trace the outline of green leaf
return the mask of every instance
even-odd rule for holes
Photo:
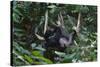
[[[49,5],[51,6],[48,6],[48,8],[55,8],[57,6],[53,5]]]
[[[23,32],[23,30],[19,28],[14,28],[14,31],[17,32]]]
[[[18,15],[13,13],[13,21],[19,23],[19,16]]]
[[[34,51],[32,52],[33,56],[34,56],[39,59],[46,63],[51,64],[52,64],[52,60],[51,62],[50,60],[43,57],[40,51]]]
[[[39,51],[32,51],[32,54],[35,56],[39,56],[37,57],[42,56],[41,52]]]
[[[27,55],[24,55],[24,57],[29,63],[33,63],[33,61],[31,57]]]
[[[72,53],[74,54],[69,54],[64,57],[62,61],[62,62],[66,62],[67,63],[72,62],[72,61],[74,58],[76,54],[77,53]]]
[[[33,50],[36,46],[36,43],[32,43],[31,46]]]
[[[34,49],[37,49],[41,51],[45,51],[45,49],[40,46],[38,46]]]
[[[53,62],[52,61],[41,56],[42,57],[38,57],[38,58],[48,64],[53,64]]]
[[[19,9],[15,8],[13,9],[14,13],[15,13],[22,16],[22,14]]]
[[[55,55],[56,54],[61,57],[64,57],[66,54],[62,52],[55,51]]]

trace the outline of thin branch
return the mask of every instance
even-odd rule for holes
[[[35,29],[35,36],[40,40],[45,40],[44,37],[37,34],[39,26],[41,26],[43,23],[42,19],[44,18],[42,18],[40,23]]]
[[[64,22],[63,17],[61,12],[60,11],[60,15],[61,27],[64,28],[66,28],[64,26]]]
[[[45,40],[44,37],[41,36],[37,34],[38,30],[39,29],[35,28],[35,36],[40,40]]]
[[[35,33],[36,37],[40,40],[45,40],[44,37],[41,36]]]
[[[26,63],[27,65],[31,64],[25,60],[22,56],[15,52],[17,51],[13,50],[13,55],[14,53],[17,57],[19,59]]]
[[[64,22],[63,17],[61,13],[61,11],[58,15],[58,21],[57,22],[58,26],[63,27],[61,28],[66,28],[64,26]]]
[[[44,31],[44,35],[47,29],[48,23],[48,9],[45,14],[45,20]]]
[[[61,23],[59,13],[58,16],[57,26],[61,26]]]
[[[81,13],[79,13],[78,18],[76,30],[77,33],[79,33],[80,29],[81,21],[80,23],[81,17]]]

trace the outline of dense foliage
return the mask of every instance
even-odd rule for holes
[[[70,63],[79,62],[96,61],[97,59],[97,8],[96,6],[78,5],[65,4],[47,3],[38,3],[32,2],[14,1],[16,2],[11,2],[11,17],[12,23],[11,21],[12,27],[12,53],[12,65],[18,66],[21,65],[30,65],[47,64],[51,64],[56,63],[54,64],[61,63]],[[61,56],[61,60],[54,62],[49,59],[44,57],[43,54],[43,53],[45,50],[42,46],[44,43],[44,41],[39,40],[36,36],[35,34],[36,30],[38,34],[42,36],[43,36],[44,25],[45,19],[45,13],[48,9],[48,25],[56,24],[54,23],[56,22],[58,17],[57,17],[60,12],[62,12],[62,15],[64,20],[64,24],[66,28],[66,32],[69,33],[72,29],[72,28],[76,26],[77,22],[78,14],[80,11],[82,14],[81,25],[81,29],[80,34],[74,41],[73,45],[71,47],[67,48],[66,47],[66,52],[62,52],[56,51],[55,52],[60,58]]]

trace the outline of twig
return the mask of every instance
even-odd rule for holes
[[[36,37],[40,40],[45,40],[44,37],[41,36],[35,33]]]
[[[44,35],[47,29],[48,23],[48,9],[45,14],[45,20],[44,31]]]
[[[81,13],[79,13],[78,18],[76,30],[77,33],[79,33],[80,29],[81,22],[80,24],[81,17]]]
[[[60,16],[61,26],[62,28],[66,28],[64,26],[64,22],[63,17],[60,11]]]

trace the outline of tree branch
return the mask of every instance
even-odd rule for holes
[[[78,19],[77,23],[76,32],[79,33],[80,29],[81,21],[80,23],[81,17],[81,13],[78,14]]]
[[[44,35],[47,29],[48,23],[48,9],[45,14],[45,20],[44,31]]]

